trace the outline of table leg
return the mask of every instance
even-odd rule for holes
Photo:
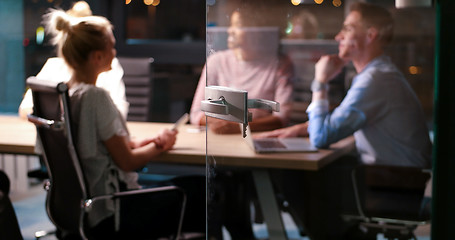
[[[266,222],[269,235],[269,239],[274,240],[283,239],[287,239],[287,237],[281,215],[274,192],[269,173],[266,169],[255,169],[251,172],[253,173],[254,182],[258,196],[265,222]]]

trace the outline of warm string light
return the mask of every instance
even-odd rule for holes
[[[160,4],[160,0],[143,0],[143,3],[148,6],[152,5],[153,6],[158,6]],[[125,5],[127,5],[131,3],[133,1],[131,0],[125,0]]]
[[[303,0],[291,0],[291,3],[295,6],[299,5],[302,1]]]
[[[342,4],[342,0],[332,0],[332,5],[336,7],[340,7]],[[295,6],[297,6],[305,2],[305,0],[291,0],[291,3]],[[321,4],[325,1],[323,0],[313,0],[314,2],[315,3],[320,5]]]
[[[413,75],[421,74],[422,72],[422,71],[421,67],[417,66],[410,66],[408,69],[409,73]]]

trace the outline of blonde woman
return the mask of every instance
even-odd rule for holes
[[[88,185],[89,191],[94,195],[108,194],[128,189],[138,188],[137,175],[134,170],[139,169],[155,159],[159,154],[172,148],[176,140],[177,132],[172,130],[164,129],[156,135],[144,140],[136,141],[131,140],[124,119],[105,90],[96,86],[97,79],[100,74],[111,69],[112,61],[116,56],[115,43],[111,24],[106,18],[99,16],[91,16],[75,18],[60,10],[51,10],[45,17],[46,31],[55,37],[51,40],[57,47],[58,54],[62,57],[73,72],[68,82],[72,117],[77,138],[76,146],[80,156]],[[122,222],[129,222],[129,228],[124,232],[114,232],[114,216],[118,210],[111,201],[107,201],[95,207],[88,215],[88,221],[92,235],[110,239],[120,236],[126,232],[128,236],[135,239],[146,238],[149,233],[141,230],[149,224],[159,223],[160,219],[149,218],[141,219],[134,216],[122,216]],[[176,182],[183,188],[187,190],[189,205],[196,202],[198,206],[187,206],[193,209],[202,209],[197,219],[190,214],[186,214],[183,230],[204,231],[205,223],[204,178],[196,180],[198,184],[190,183],[181,179]],[[152,203],[145,201],[142,205],[124,207],[144,210]],[[191,200],[192,196],[188,193],[196,191],[200,194],[195,194],[199,201]],[[185,185],[192,186],[193,190],[188,190]]]
[[[104,89],[108,92],[114,103],[121,113],[124,118],[126,118],[129,110],[129,104],[126,99],[125,90],[125,86],[123,79],[124,71],[117,58],[114,58],[111,65],[111,69],[100,74],[95,85]],[[59,82],[63,81],[68,82],[72,74],[72,69],[67,65],[62,56],[57,57],[52,57],[48,59],[36,77],[42,79]],[[92,12],[89,5],[84,1],[77,1],[72,7],[72,8],[66,11],[67,14],[74,17],[84,17],[91,16]],[[18,110],[19,114],[22,118],[26,118],[27,114],[32,113],[33,103],[30,89],[27,90],[21,103]]]

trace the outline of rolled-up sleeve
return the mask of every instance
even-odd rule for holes
[[[312,102],[307,109],[309,120],[308,130],[311,143],[318,148],[323,148],[327,147],[331,144],[351,135],[365,124],[366,118],[365,114],[358,108],[351,104],[352,103],[357,101],[358,97],[355,93],[351,92],[351,95],[348,94],[341,104],[331,114],[329,111],[329,104],[328,100],[320,100]]]

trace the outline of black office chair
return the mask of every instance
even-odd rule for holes
[[[385,238],[390,239],[415,239],[414,230],[421,225],[429,224],[430,220],[429,198],[424,197],[424,192],[427,184],[431,176],[430,170],[413,167],[371,165],[362,165],[355,168],[352,172],[352,179],[357,207],[358,215],[344,215],[345,220],[352,221],[356,221],[362,232],[369,236],[375,236],[379,233],[383,233]]]
[[[117,57],[124,71],[123,79],[125,86],[125,93],[127,100],[130,103],[127,118],[128,121],[151,121],[152,101],[154,97],[153,87],[152,68],[153,58],[145,57],[140,58],[126,57]]]
[[[40,164],[40,167],[36,169],[31,170],[27,172],[27,176],[30,178],[32,178],[36,179],[40,181],[44,181],[50,178],[46,167],[45,166],[44,162],[40,156],[39,160]]]
[[[86,222],[87,214],[98,201],[105,199],[112,199],[122,201],[134,201],[134,198],[146,196],[155,200],[149,204],[155,207],[149,214],[150,218],[159,218],[164,215],[170,215],[175,216],[168,223],[164,220],[153,229],[147,229],[150,233],[150,239],[155,239],[163,237],[174,239],[179,239],[187,195],[179,188],[174,186],[160,187],[148,189],[120,192],[109,195],[93,196],[88,190],[85,177],[73,141],[73,136],[69,106],[68,88],[66,84],[46,81],[31,77],[27,79],[27,84],[32,90],[34,105],[34,113],[27,118],[36,125],[37,132],[45,163],[49,171],[50,179],[47,189],[46,208],[48,216],[55,225],[61,238],[87,239],[89,235],[89,229]],[[120,210],[120,221],[122,217],[122,210]],[[120,222],[120,227],[124,224]]]

